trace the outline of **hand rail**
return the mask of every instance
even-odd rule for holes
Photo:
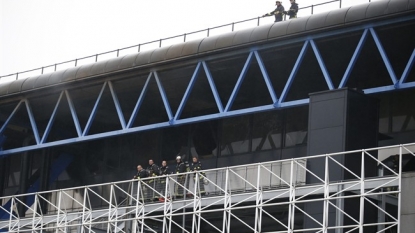
[[[98,62],[99,56],[108,54],[112,53],[116,53],[116,57],[119,57],[120,50],[121,51],[137,47],[137,52],[141,51],[142,46],[152,44],[157,42],[160,45],[157,47],[162,47],[162,42],[168,40],[183,37],[183,42],[186,42],[186,37],[202,32],[206,32],[206,36],[209,37],[212,30],[222,28],[229,26],[232,26],[231,32],[235,30],[234,28],[236,24],[240,24],[252,21],[257,21],[257,26],[259,26],[261,17],[257,17],[239,21],[230,23],[209,28],[191,32],[169,37],[167,37],[139,44],[126,47],[92,55],[75,59],[54,64],[20,72],[14,73],[8,75],[0,76],[0,82],[2,78],[14,76],[17,81],[20,75],[22,74],[39,70],[42,75],[46,67],[47,68],[54,67],[54,72],[57,71],[58,65],[68,64],[69,63],[74,62],[74,67],[77,67],[79,61],[82,60],[95,57],[95,62]],[[342,0],[332,0],[325,2],[300,8],[298,9],[301,10],[311,8],[311,15],[314,14],[314,8],[316,7],[325,5],[336,2],[339,2],[339,8],[343,7],[342,6]],[[370,2],[372,1],[368,0]]]

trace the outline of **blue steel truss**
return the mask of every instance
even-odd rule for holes
[[[99,94],[85,127],[82,129],[68,89],[61,92],[42,137],[40,136],[34,116],[28,99],[22,98],[0,129],[0,135],[2,135],[10,121],[19,109],[25,105],[37,145],[24,146],[19,148],[0,151],[0,157],[15,153],[90,140],[154,129],[222,118],[302,105],[310,103],[308,98],[289,101],[285,101],[305,56],[306,51],[310,47],[318,62],[319,67],[323,74],[328,91],[336,89],[317,46],[315,43],[315,39],[357,31],[362,31],[362,35],[344,73],[342,80],[337,88],[344,88],[348,80],[363,47],[368,37],[372,36],[390,77],[390,85],[383,86],[362,90],[367,94],[377,93],[415,87],[415,82],[405,82],[413,66],[415,58],[415,49],[414,49],[400,78],[395,73],[374,27],[415,19],[415,16],[391,20],[387,22],[381,22],[333,31],[318,34],[300,38],[296,38],[259,47],[252,47],[229,99],[224,107],[213,78],[206,61],[213,58],[207,58],[199,60],[178,108],[176,114],[172,112],[167,95],[159,78],[157,69],[150,71],[144,86],[132,112],[130,119],[125,119],[116,93],[111,80],[103,83]],[[266,68],[258,51],[262,51],[272,47],[281,46],[301,42],[303,45],[282,92],[277,94],[272,85]],[[251,64],[254,58],[258,64],[264,81],[273,102],[265,105],[235,110],[230,110]],[[181,119],[181,115],[200,72],[205,72],[213,96],[217,106],[217,113]],[[132,127],[149,87],[150,79],[155,79],[167,116],[169,121],[141,126]],[[103,92],[109,88],[122,129],[90,135],[89,130],[94,120]],[[64,94],[67,100],[78,137],[50,142],[46,141],[55,119],[58,107],[62,101]]]

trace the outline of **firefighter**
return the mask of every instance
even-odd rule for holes
[[[165,188],[166,182],[166,177],[163,177],[167,175],[168,175],[168,171],[169,169],[167,165],[167,162],[164,160],[161,165],[159,169],[159,176],[160,178],[158,183],[159,185],[158,191],[159,189],[159,191],[163,196],[167,194],[165,194],[166,186]],[[160,196],[159,201],[164,202],[164,198]]]
[[[199,192],[200,190],[200,195],[202,195],[202,196],[206,194],[204,184],[205,173],[203,172],[199,172],[199,189],[196,191]],[[192,161],[191,167],[191,171],[201,171],[202,169],[202,165],[200,161],[199,161],[197,156],[193,156]],[[194,183],[196,186],[196,174],[194,174],[193,180],[194,178]]]
[[[176,185],[176,189],[175,191],[176,197],[178,197],[179,198],[184,196],[184,190],[183,186],[185,185],[186,181],[186,174],[182,174],[182,173],[186,173],[187,171],[187,167],[185,163],[182,160],[181,156],[177,156],[176,159],[176,168],[175,170],[176,174],[181,174],[183,175],[178,175],[177,178],[177,182],[181,185]]]
[[[296,0],[290,0],[291,5],[289,10],[288,11],[284,11],[284,14],[289,15],[289,19],[297,18],[298,8],[298,4],[294,1]]]
[[[140,179],[148,177],[148,173],[143,169],[141,165],[138,165],[137,168],[137,174],[132,178],[136,179],[140,180]]]
[[[159,198],[155,196],[155,192],[154,191],[156,187],[156,183],[157,179],[156,178],[159,173],[159,167],[154,163],[153,159],[150,159],[149,161],[149,165],[146,170],[147,170],[148,174],[149,177],[153,177],[153,179],[149,179],[148,183],[151,188],[148,189],[148,199],[153,200],[157,198],[157,199]]]
[[[283,14],[284,10],[284,8],[281,4],[281,1],[276,1],[276,6],[277,6],[275,10],[269,13],[263,15],[262,17],[264,17],[274,15],[275,17],[275,22],[279,22],[282,21]]]

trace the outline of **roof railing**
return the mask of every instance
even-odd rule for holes
[[[231,26],[231,31],[235,31],[235,25],[239,25],[243,23],[251,22],[256,21],[256,26],[260,26],[261,18],[263,17],[258,17],[230,23],[205,29],[200,30],[169,37],[159,39],[131,46],[113,50],[88,56],[75,59],[33,69],[24,71],[2,76],[0,76],[0,80],[6,78],[14,79],[17,80],[22,77],[22,74],[27,74],[36,71],[40,72],[36,74],[28,74],[31,75],[38,75],[43,74],[46,72],[54,72],[59,70],[69,68],[66,66],[65,67],[62,65],[70,65],[70,67],[77,67],[80,61],[83,61],[88,59],[95,58],[93,62],[98,62],[99,58],[112,53],[116,55],[113,57],[119,57],[121,52],[135,48],[134,52],[139,52],[143,51],[143,46],[158,44],[158,48],[162,47],[163,42],[173,39],[183,38],[183,42],[186,42],[190,35],[194,35],[200,33],[206,33],[205,36],[208,37],[211,35],[212,30],[223,28]],[[300,8],[298,9],[303,11],[306,9],[310,9],[310,15],[314,14],[315,8],[318,7],[334,3],[339,3],[339,8],[342,8],[343,2],[348,0],[332,0],[325,2],[321,3]],[[354,1],[354,5],[366,2],[371,2],[371,0],[362,0],[358,2]],[[63,67],[58,70],[59,66]],[[283,20],[286,20],[285,16]],[[69,63],[73,63],[73,66],[71,64]]]

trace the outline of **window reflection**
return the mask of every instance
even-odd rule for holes
[[[281,118],[282,120],[282,111],[275,111],[271,112],[261,113],[254,115],[253,128],[253,134],[252,145],[253,151],[257,151],[274,149],[281,148],[282,143],[282,139],[281,135],[282,131],[282,123]]]
[[[295,108],[286,110],[286,125],[285,123],[286,128],[285,139],[285,147],[288,147],[306,143],[307,139],[308,121],[308,106],[303,107]]]
[[[249,152],[251,147],[250,132],[250,116],[239,116],[241,117],[228,118],[223,120],[222,129],[221,151],[221,155],[226,155]]]

